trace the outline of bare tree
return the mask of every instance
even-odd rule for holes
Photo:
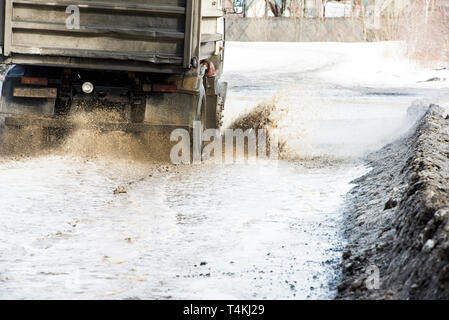
[[[280,2],[280,6],[276,1],[272,0],[265,0],[270,10],[273,14],[276,17],[280,17],[284,16],[285,12],[287,8],[287,0],[281,0]]]
[[[288,4],[288,9],[290,13],[290,17],[291,16],[295,18],[299,18],[303,16],[304,4],[304,0],[291,0],[289,6]]]
[[[330,1],[328,0],[321,0],[321,7],[316,10],[319,10],[319,13],[317,13],[317,17],[319,15],[320,17],[325,18],[326,16],[326,4]],[[321,11],[322,9],[322,13]]]

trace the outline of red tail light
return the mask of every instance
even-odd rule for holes
[[[210,78],[216,76],[216,71],[215,67],[213,63],[209,61],[205,61],[204,63],[203,61],[203,66],[207,67],[206,68],[206,76]]]
[[[153,84],[152,87],[152,91],[155,92],[169,93],[173,93],[177,92],[177,87],[176,85],[158,84]]]
[[[207,77],[212,77],[216,76],[216,70],[214,64],[211,62],[209,62],[208,65],[209,66],[207,72]]]
[[[36,85],[47,86],[48,84],[48,79],[46,78],[25,77],[22,77],[21,80],[21,84],[28,85]]]

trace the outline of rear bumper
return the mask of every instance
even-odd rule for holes
[[[26,98],[37,98],[56,99],[57,97],[57,88],[44,88],[24,87],[15,87],[13,91],[13,96],[15,97]]]

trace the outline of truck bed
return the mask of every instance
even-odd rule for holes
[[[194,0],[134,0],[130,1],[84,0],[69,1],[65,0],[5,0],[0,2],[5,2],[3,54],[10,58],[11,62],[19,64],[66,65],[77,67],[118,69],[123,70],[173,72],[190,67],[191,59],[194,45],[193,40]],[[70,14],[65,11],[69,5],[77,5],[80,11],[80,28],[72,29],[67,28],[66,21]]]

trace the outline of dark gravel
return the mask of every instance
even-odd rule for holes
[[[371,155],[367,158],[373,170],[355,181],[357,185],[348,196],[348,227],[346,231],[348,244],[343,255],[343,278],[340,284],[337,299],[449,299],[449,120],[446,120],[447,112],[438,106],[432,105],[407,136]],[[376,274],[380,275],[377,289]]]

